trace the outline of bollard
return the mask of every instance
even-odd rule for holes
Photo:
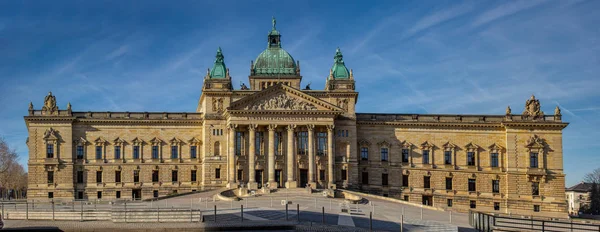
[[[369,219],[369,231],[373,231],[372,226],[372,212],[370,212]]]
[[[423,220],[423,208],[421,205],[420,219]]]
[[[451,224],[452,222],[452,211],[449,211],[449,220]]]
[[[400,228],[400,232],[403,232],[403,226],[404,216],[402,213],[401,217]]]
[[[52,219],[54,222],[55,218],[55,207],[53,199],[52,201]]]
[[[325,224],[325,210],[323,206],[322,209],[322,224]]]
[[[329,202],[330,210],[332,210],[332,201],[330,198]]]
[[[28,203],[26,200],[26,220],[28,220]],[[16,202],[15,203],[16,205]]]
[[[297,204],[297,220],[299,223],[300,219],[299,208],[299,204]]]
[[[217,220],[217,207],[215,203],[214,208],[214,222],[218,221]]]
[[[286,201],[285,210],[285,216],[287,222],[288,219],[288,205]]]
[[[160,207],[161,206],[157,205],[157,222],[161,223],[160,222]]]
[[[244,206],[242,203],[241,208],[241,220],[243,223],[243,210]]]

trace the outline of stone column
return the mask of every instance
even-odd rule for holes
[[[327,128],[327,136],[328,136],[327,140],[328,170],[328,188],[331,189],[335,189],[336,187],[334,179],[334,170],[333,172],[334,165],[335,159],[334,161],[333,144],[333,135],[334,125],[328,125]]]
[[[229,124],[228,127],[229,138],[228,139],[228,182],[227,187],[231,189],[232,188],[236,188],[238,187],[236,182],[235,173],[236,175],[235,164],[235,134],[237,125],[233,124]]]
[[[267,183],[270,189],[275,189],[277,188],[277,184],[275,181],[275,140],[275,135],[274,135],[277,125],[272,124],[268,126],[268,183]]]
[[[308,174],[308,183],[310,184],[311,188],[315,189],[316,187],[315,176],[315,172],[314,141],[314,131],[315,125],[307,125],[308,133],[308,163],[309,167]]]
[[[248,126],[249,132],[249,144],[248,165],[248,170],[249,174],[248,189],[252,190],[257,189],[258,186],[255,180],[255,149],[256,151],[255,142],[255,136],[257,125],[255,124],[251,124]]]
[[[287,160],[286,164],[287,168],[287,175],[286,188],[295,188],[297,187],[297,183],[294,179],[294,151],[293,147],[294,143],[294,137],[293,135],[296,125],[287,125]]]

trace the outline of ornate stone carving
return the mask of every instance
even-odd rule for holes
[[[542,148],[544,147],[544,143],[545,141],[537,135],[535,134],[530,138],[528,139],[526,147],[531,148]]]
[[[277,126],[276,124],[270,124],[269,126],[268,124],[268,129],[269,131],[273,131],[276,130]]]
[[[50,128],[44,132],[44,139],[47,140],[57,140],[59,139],[58,132],[52,128]]]
[[[285,128],[289,131],[294,131],[294,130],[296,127],[296,125],[292,124],[289,125]]]
[[[310,131],[314,130],[315,126],[314,124],[309,124],[307,125],[306,126],[308,131]]]
[[[335,127],[335,125],[328,125],[326,126],[328,131],[333,131]]]
[[[249,124],[248,126],[248,130],[251,131],[251,132],[256,130],[258,125],[256,124]]]
[[[244,110],[318,110],[314,105],[307,102],[301,101],[295,98],[290,97],[282,93],[273,97],[265,99],[260,100],[252,104],[245,107]]]
[[[337,99],[337,103],[338,107],[339,107],[347,111],[348,109],[348,99]]]
[[[44,105],[42,108],[43,111],[47,111],[51,113],[52,113],[59,110],[56,104],[56,100],[55,96],[52,95],[52,92],[49,92],[44,101]]]
[[[557,105],[554,112],[555,116],[561,116],[561,111],[559,107]]]
[[[213,98],[212,101],[212,110],[216,112],[222,112],[223,110],[223,98]]]
[[[523,115],[527,117],[531,116],[534,119],[543,116],[543,111],[541,111],[540,103],[538,99],[535,99],[535,97],[533,94],[530,99],[526,101],[525,108]]]
[[[506,115],[511,115],[512,113],[510,106],[507,106],[506,113]]]

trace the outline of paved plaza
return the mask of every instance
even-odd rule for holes
[[[241,201],[220,201],[213,197],[218,191],[209,191],[150,202],[127,202],[127,208],[132,209],[153,208],[190,208],[202,210],[205,222],[195,223],[114,223],[110,221],[61,221],[7,220],[4,228],[40,227],[59,228],[63,230],[83,231],[108,229],[112,228],[132,230],[166,230],[170,229],[193,230],[209,230],[216,227],[238,226],[263,225],[277,226],[282,230],[287,230],[289,225],[296,225],[295,230],[318,231],[334,231],[338,230],[349,231],[357,231],[368,230],[371,226],[368,218],[372,215],[372,229],[379,231],[399,231],[401,215],[404,215],[404,231],[470,231],[467,215],[462,213],[452,213],[427,209],[401,203],[369,198],[361,204],[344,205],[344,200],[328,198],[316,193],[310,194],[300,190],[291,190],[281,189],[275,193],[245,198]],[[105,210],[116,207],[124,207],[124,204],[104,205],[85,205],[86,209]],[[59,210],[78,210],[79,205],[73,206],[65,205]],[[48,210],[48,205],[38,203],[35,210]],[[281,201],[289,201],[287,215],[285,205]],[[349,212],[342,212],[341,208],[348,208]],[[241,208],[243,204],[244,211],[242,220]],[[8,205],[5,209],[10,212]],[[216,222],[215,219],[215,205],[216,207]]]

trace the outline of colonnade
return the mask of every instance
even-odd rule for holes
[[[316,124],[301,125],[289,124],[284,125],[270,124],[266,126],[268,133],[268,145],[267,150],[268,152],[266,161],[268,170],[268,184],[269,188],[276,188],[277,184],[275,176],[275,132],[278,127],[284,127],[287,134],[286,159],[285,157],[287,179],[285,183],[285,188],[293,188],[297,187],[297,176],[294,175],[295,169],[294,164],[296,153],[296,149],[294,149],[294,134],[295,130],[304,127],[308,133],[308,155],[308,183],[312,188],[316,188],[315,173],[316,168],[315,155],[315,141],[314,136]],[[242,125],[232,124],[228,124],[228,161],[227,165],[228,173],[228,188],[236,187],[240,184],[235,177],[236,175],[236,132],[242,128]],[[248,155],[248,188],[255,189],[257,185],[255,180],[256,152],[256,147],[255,143],[256,135],[256,131],[259,126],[258,124],[243,125],[247,127],[249,143],[247,155]],[[334,163],[333,146],[333,134],[334,125],[317,125],[327,127],[327,174],[328,172],[327,185],[328,188],[335,188],[333,167]]]

